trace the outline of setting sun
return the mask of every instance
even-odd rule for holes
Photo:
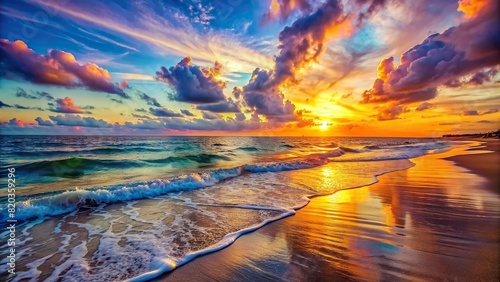
[[[323,131],[328,129],[329,125],[325,120],[324,123],[323,121],[319,127],[321,131],[322,129]]]

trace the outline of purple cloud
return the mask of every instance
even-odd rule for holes
[[[161,117],[182,117],[182,114],[174,112],[170,110],[162,108],[154,108],[150,107],[149,109],[150,113],[156,116]]]
[[[421,43],[402,54],[399,66],[394,65],[393,57],[381,61],[378,68],[378,77],[375,81],[372,88],[363,93],[362,103],[391,103],[399,105],[404,105],[416,102],[423,102],[434,98],[437,94],[437,87],[442,85],[449,86],[460,86],[459,79],[464,76],[473,75],[469,83],[476,84],[483,83],[496,73],[496,65],[500,64],[500,56],[498,52],[498,45],[500,41],[500,22],[497,12],[499,8],[498,1],[489,0],[481,2],[481,5],[470,11],[465,22],[457,26],[450,28],[444,32],[431,35]],[[493,68],[487,71],[480,71],[486,68]],[[460,6],[468,4],[464,2]]]
[[[77,115],[59,115],[57,116],[49,116],[50,120],[52,120],[56,124],[62,126],[79,126],[83,127],[102,128],[109,128],[113,127],[113,125],[101,119],[98,120],[92,117],[84,117]]]
[[[434,107],[431,103],[425,102],[422,103],[414,110],[419,111],[423,111],[428,109],[432,109],[430,108]]]
[[[44,120],[40,117],[38,117],[34,120],[37,121],[38,125],[43,126],[54,126],[54,124],[49,120]]]
[[[162,66],[160,71],[156,72],[156,79],[164,82],[172,87],[176,91],[172,95],[172,99],[177,101],[198,104],[222,102],[226,100],[222,90],[226,87],[226,82],[216,79],[216,76],[220,74],[222,67],[220,63],[216,62],[213,68],[208,67],[204,68],[191,64],[192,60],[190,57],[186,57],[173,67],[167,68]]]
[[[141,92],[139,92],[139,95],[140,99],[146,101],[148,105],[159,107],[163,107],[162,106],[157,100],[157,99],[150,96],[145,93]]]
[[[202,117],[205,119],[209,120],[222,119],[222,116],[218,114],[202,111]]]
[[[195,115],[188,110],[181,110],[181,113],[185,115],[186,116],[190,116],[191,117]]]
[[[200,110],[208,111],[216,113],[232,113],[230,112],[236,113],[241,112],[239,103],[234,101],[230,98],[228,98],[227,101],[224,101],[217,103],[199,105],[196,107],[199,111]]]
[[[93,63],[80,64],[71,53],[58,50],[51,50],[48,55],[38,55],[23,42],[19,40],[12,42],[6,39],[0,39],[0,56],[2,59],[2,64],[0,64],[0,72],[8,79],[19,79],[28,81],[37,84],[62,86],[70,88],[84,87],[89,90],[116,94],[125,98],[129,98],[118,85],[111,82],[111,77],[108,71]],[[122,83],[123,86],[129,85]]]

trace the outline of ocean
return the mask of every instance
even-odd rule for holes
[[[0,161],[2,179],[7,179],[9,169],[15,168],[16,190],[16,276],[1,279],[15,281],[26,279],[57,281],[85,281],[148,280],[188,262],[198,256],[228,246],[240,235],[258,228],[270,222],[292,215],[314,196],[331,194],[339,190],[359,187],[375,183],[378,175],[414,166],[410,159],[424,155],[443,152],[453,147],[453,143],[441,139],[395,138],[301,137],[203,137],[45,136],[1,136],[2,150]],[[8,189],[6,180],[0,190],[0,225],[2,238],[9,236],[6,222],[10,219],[8,211]],[[9,250],[6,243],[0,246],[0,271],[6,274]]]

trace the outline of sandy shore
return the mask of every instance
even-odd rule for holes
[[[493,153],[467,155],[461,155],[448,158],[446,159],[453,161],[458,165],[466,168],[472,172],[481,176],[487,179],[489,183],[488,183],[487,187],[492,189],[500,194],[500,139],[478,139],[475,141],[486,142],[479,147],[468,150],[472,152],[479,150],[485,150],[495,152]]]
[[[157,281],[499,281],[499,271],[500,197],[493,188],[498,178],[498,141],[489,141],[484,149],[496,152],[468,151],[467,155],[451,157],[457,152],[426,156],[412,160],[417,165],[409,169],[387,174],[379,177],[380,182],[374,185],[356,189],[340,191],[332,195],[314,198],[309,205],[298,211],[296,215],[268,225],[255,232],[242,236],[232,245],[224,250],[201,257],[157,279]]]

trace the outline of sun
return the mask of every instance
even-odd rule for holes
[[[328,124],[325,120],[319,127],[319,129],[323,131],[328,129]]]

